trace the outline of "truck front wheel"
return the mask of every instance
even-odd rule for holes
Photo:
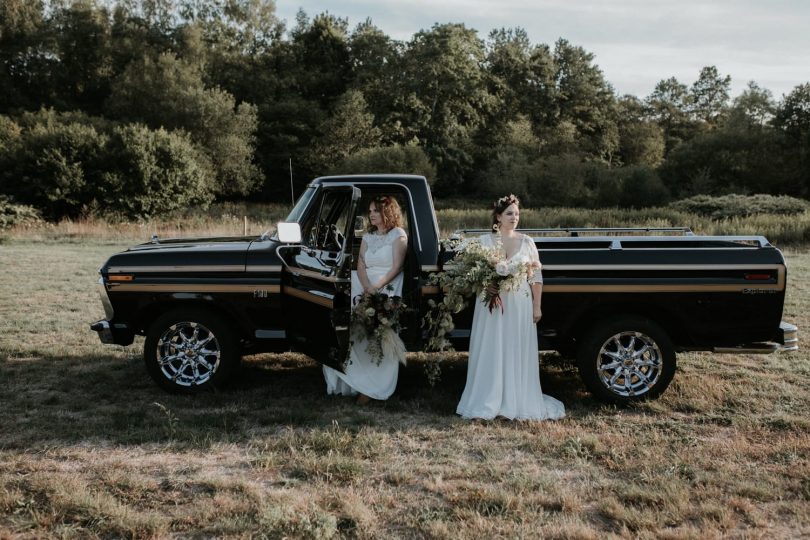
[[[626,316],[597,324],[582,339],[577,351],[577,362],[582,379],[588,389],[601,401],[623,404],[657,397],[668,387],[676,372],[676,357],[673,344],[669,337],[659,325],[645,318]]]
[[[148,374],[166,391],[192,393],[213,388],[218,388],[225,384],[233,373],[239,362],[239,356],[236,341],[230,327],[218,316],[211,313],[188,310],[178,310],[167,313],[155,320],[147,332],[144,348],[144,358]]]

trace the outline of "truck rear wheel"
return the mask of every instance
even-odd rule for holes
[[[577,361],[581,377],[587,388],[601,401],[623,404],[657,397],[666,389],[673,379],[676,369],[676,357],[673,344],[669,337],[659,325],[645,318],[625,316],[598,324],[582,339],[577,352]]]
[[[232,331],[226,323],[217,315],[202,311],[178,310],[164,314],[153,323],[147,332],[144,348],[144,356],[147,372],[161,387],[170,392],[193,393],[222,387],[234,373],[239,361],[239,355],[236,341]]]

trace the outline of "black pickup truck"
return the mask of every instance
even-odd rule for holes
[[[430,300],[442,292],[428,283],[428,275],[441,269],[454,255],[441,246],[430,189],[424,177],[407,175],[325,176],[310,183],[284,222],[271,234],[253,237],[152,240],[112,256],[100,270],[99,289],[107,318],[91,325],[103,342],[129,346],[136,334],[145,336],[144,359],[149,374],[166,390],[191,392],[222,384],[232,375],[243,354],[295,349],[338,368],[349,345],[350,276],[365,229],[364,213],[372,196],[391,194],[401,202],[408,238],[403,299],[408,306],[401,335],[410,351],[422,350],[424,336],[421,321]],[[544,269],[543,318],[538,326],[540,349],[559,351],[564,357],[575,358],[585,385],[602,401],[626,402],[658,396],[669,385],[676,371],[676,351],[699,351],[759,353],[798,349],[797,327],[781,321],[786,283],[784,256],[763,237],[695,236],[687,229],[552,229],[523,231],[535,240]],[[467,350],[472,315],[470,308],[458,316],[450,339],[458,350]],[[461,235],[479,234],[486,231],[466,230]]]

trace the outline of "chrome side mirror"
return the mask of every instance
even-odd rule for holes
[[[287,244],[291,243],[296,244],[300,243],[302,239],[301,233],[300,224],[296,222],[279,222],[277,225],[277,233],[280,242]]]

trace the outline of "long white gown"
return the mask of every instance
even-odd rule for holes
[[[500,416],[510,419],[528,419],[532,420],[557,419],[565,415],[564,405],[558,400],[542,393],[539,376],[537,327],[533,322],[533,307],[530,285],[528,281],[513,290],[500,293],[503,305],[503,313],[498,307],[490,311],[480,298],[476,298],[471,332],[467,378],[465,388],[456,412],[465,418],[491,419]],[[520,257],[528,261],[540,261],[533,241],[523,234],[519,250],[509,259]],[[493,235],[486,235],[481,238],[482,245],[491,247],[495,244]],[[534,274],[533,281],[543,283],[539,268]]]
[[[355,395],[359,392],[377,400],[385,400],[394,392],[397,383],[399,363],[405,363],[405,346],[397,335],[391,332],[388,339],[383,341],[383,358],[379,365],[366,349],[367,343],[365,339],[353,342],[350,351],[350,360],[343,373],[327,366],[322,366],[327,387],[327,394]],[[364,238],[367,246],[364,258],[369,282],[375,283],[390,270],[393,264],[393,245],[398,238],[407,236],[403,228],[393,228],[384,235],[369,233]],[[401,271],[390,283],[392,290],[384,289],[380,291],[392,296],[402,296],[403,275]],[[352,299],[364,292],[355,270],[353,270],[351,288]]]

